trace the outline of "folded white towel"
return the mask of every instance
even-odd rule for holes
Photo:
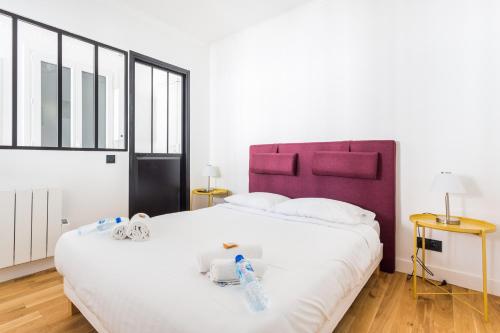
[[[236,273],[236,265],[234,259],[216,259],[211,262],[209,275],[211,281],[215,282],[232,283],[237,282],[239,278]],[[254,270],[255,274],[258,278],[262,278],[264,274],[267,269],[267,265],[260,259],[254,259],[250,258],[249,260]]]
[[[126,220],[120,223],[113,227],[112,232],[111,234],[113,239],[118,240],[124,240],[127,236],[128,223],[129,223],[128,219],[126,219]]]
[[[218,248],[215,248],[207,250],[200,251],[197,256],[198,265],[200,273],[204,273],[209,271],[211,262],[215,259],[230,259],[234,260],[236,255],[240,254],[247,258],[253,258],[258,259],[262,258],[263,251],[261,245],[239,245],[235,247],[229,249],[225,249],[222,245]]]
[[[133,216],[127,226],[126,231],[126,235],[130,238],[135,241],[147,241],[150,237],[150,231],[148,227],[144,222],[150,219],[148,215],[144,213],[138,213]]]

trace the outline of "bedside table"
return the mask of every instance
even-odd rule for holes
[[[193,189],[191,193],[190,206],[190,210],[192,210],[192,204],[194,195],[195,196],[207,196],[208,198],[208,207],[212,206],[213,202],[213,197],[224,197],[228,196],[231,192],[227,189],[219,188],[214,188],[209,191],[203,188],[196,188],[198,189]]]
[[[425,232],[426,228],[450,232],[463,233],[479,236],[482,240],[482,266],[483,288],[482,292],[483,296],[483,312],[482,312],[470,304],[462,300],[460,300],[475,310],[484,315],[484,320],[488,322],[487,276],[486,255],[486,234],[496,231],[496,226],[489,222],[463,217],[458,217],[461,222],[459,225],[451,225],[437,222],[437,215],[427,213],[423,214],[415,214],[410,216],[410,221],[414,224],[413,257],[413,294],[415,299],[420,295],[431,294],[435,295],[440,294],[456,295],[465,293],[456,293],[450,292],[429,280],[435,286],[445,291],[437,293],[417,293],[417,228],[422,227],[422,262],[425,267]],[[425,270],[422,268],[422,280],[425,281]],[[464,294],[470,294],[473,292],[468,292]]]

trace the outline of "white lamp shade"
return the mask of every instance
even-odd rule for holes
[[[218,167],[216,166],[208,165],[204,167],[203,172],[203,176],[208,177],[220,177],[220,171]]]
[[[466,193],[465,189],[459,177],[455,175],[450,172],[443,172],[435,176],[432,186],[432,191],[436,192],[461,194]]]

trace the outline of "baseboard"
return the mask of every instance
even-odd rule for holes
[[[49,257],[51,258],[47,258],[31,262],[17,265],[1,269],[0,270],[0,283],[3,282],[21,277],[33,274],[44,270],[49,269],[54,267],[54,262],[53,257]]]
[[[438,280],[445,280],[449,283],[462,287],[478,291],[482,291],[482,276],[478,275],[474,275],[466,272],[458,271],[442,267],[430,265],[427,265],[430,270],[434,273],[433,279]],[[410,274],[413,270],[413,263],[410,259],[396,258],[396,269],[397,271]],[[488,293],[493,295],[500,296],[500,281],[488,278]],[[420,277],[420,269],[418,269],[418,274]]]

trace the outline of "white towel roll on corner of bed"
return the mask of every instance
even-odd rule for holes
[[[127,236],[128,222],[129,224],[128,218],[127,221],[122,222],[117,225],[113,227],[111,235],[113,239],[118,240],[124,240]]]
[[[210,266],[213,260],[218,259],[230,259],[234,260],[236,255],[240,254],[247,258],[253,258],[258,259],[262,258],[263,254],[263,250],[261,245],[246,244],[240,245],[229,249],[225,249],[221,244],[219,248],[208,249],[200,251],[197,256],[197,260],[200,272],[205,273],[210,270]]]
[[[234,282],[239,280],[239,279],[236,273],[236,267],[234,259],[214,259],[210,265],[210,280],[214,282]],[[254,270],[255,274],[258,278],[262,278],[267,269],[267,265],[260,259],[248,258]]]
[[[150,231],[148,227],[144,222],[150,219],[150,218],[147,214],[143,213],[136,213],[130,220],[127,226],[126,231],[126,235],[130,238],[135,241],[147,241],[150,237]]]

